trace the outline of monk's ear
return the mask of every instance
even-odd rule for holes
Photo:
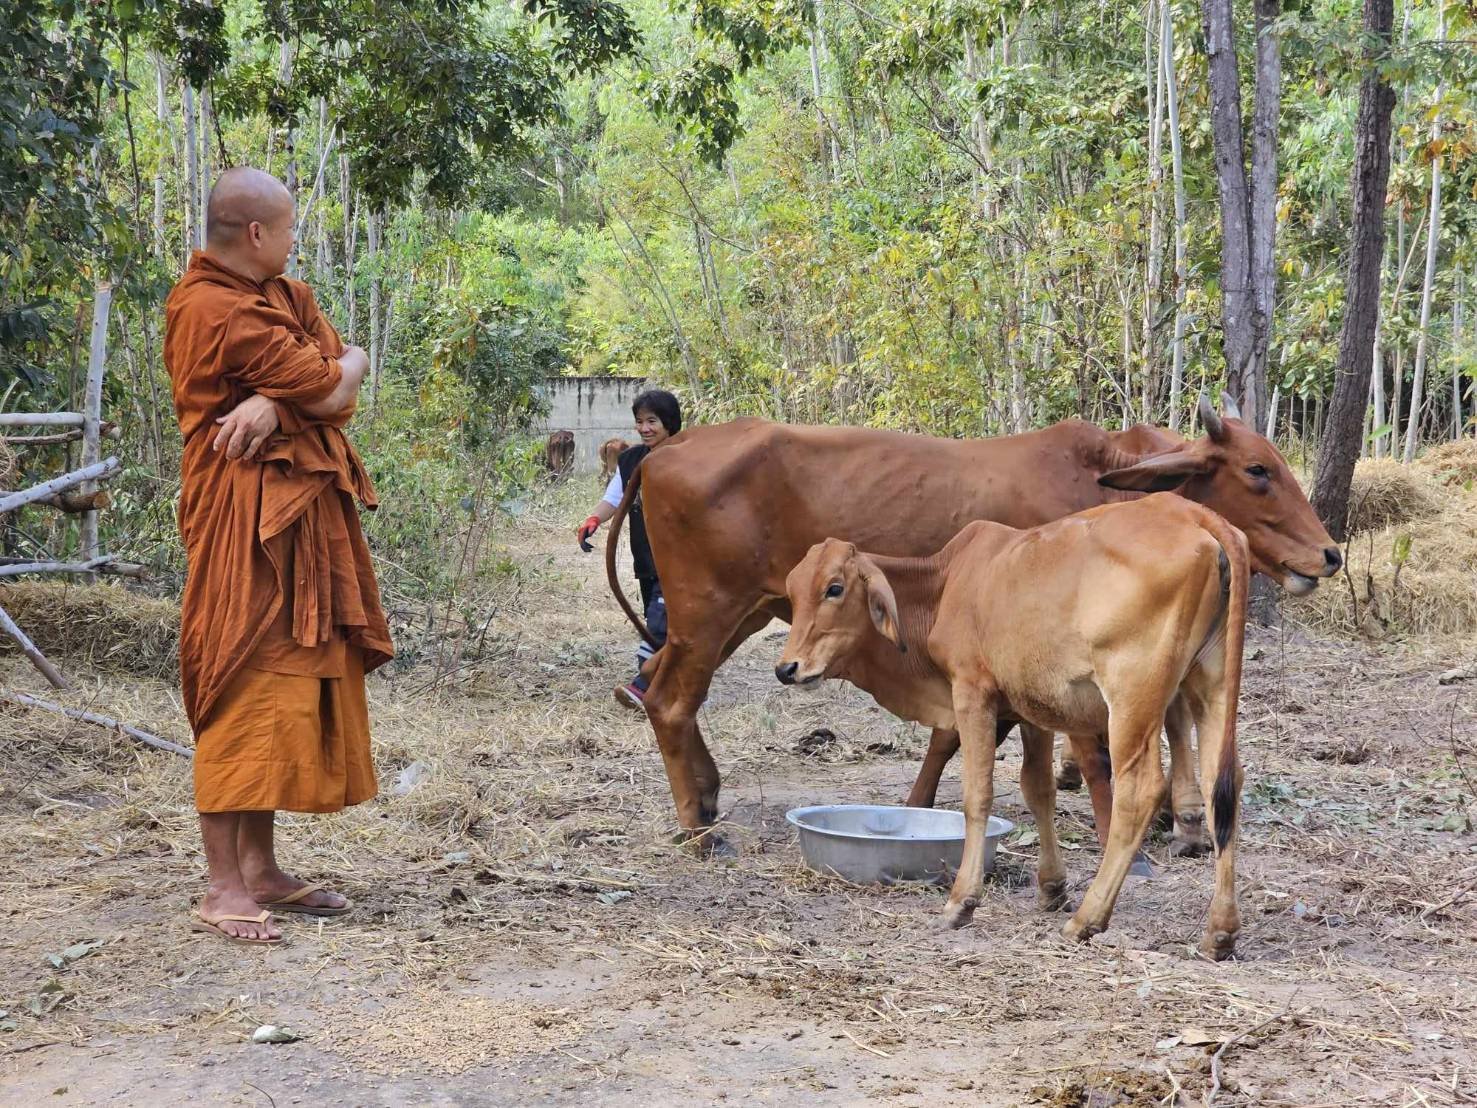
[[[866,588],[869,614],[878,632],[905,653],[907,649],[901,638],[899,617],[894,593],[884,573],[872,561],[860,555],[857,559],[857,568],[859,576]]]
[[[1169,491],[1177,488],[1191,477],[1209,472],[1212,466],[1207,458],[1191,445],[1148,458],[1132,466],[1104,473],[1097,479],[1100,486],[1126,491],[1151,492]]]

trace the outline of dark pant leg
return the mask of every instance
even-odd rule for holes
[[[645,621],[649,632],[658,645],[654,647],[643,640],[636,650],[638,673],[633,683],[637,688],[644,692],[648,686],[646,680],[639,675],[640,666],[667,640],[667,612],[659,580],[640,580],[641,589],[645,606]]]

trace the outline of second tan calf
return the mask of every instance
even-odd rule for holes
[[[783,683],[805,685],[830,677],[854,680],[891,711],[961,733],[966,834],[963,861],[945,908],[946,923],[957,928],[970,920],[981,894],[986,823],[992,806],[997,721],[1024,721],[1021,789],[1041,837],[1038,879],[1042,907],[1065,908],[1065,869],[1054,829],[1055,799],[1051,731],[1077,736],[1105,735],[1114,776],[1111,826],[1098,872],[1064,934],[1082,940],[1105,928],[1130,865],[1165,791],[1158,737],[1172,699],[1182,695],[1198,732],[1201,780],[1216,856],[1215,888],[1201,950],[1216,960],[1231,955],[1240,924],[1233,883],[1240,772],[1235,740],[1249,568],[1246,537],[1216,514],[1181,498],[1161,493],[1133,502],[1103,506],[1025,531],[990,522],[971,523],[932,558],[890,558],[862,553],[835,538],[814,546],[786,580],[794,620],[776,674]]]

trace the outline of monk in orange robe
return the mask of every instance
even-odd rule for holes
[[[274,857],[275,811],[332,812],[374,797],[377,787],[370,750],[364,674],[392,658],[393,649],[355,503],[377,505],[368,474],[342,430],[352,415],[369,361],[361,348],[344,345],[304,283],[282,276],[293,244],[295,216],[291,195],[278,180],[258,170],[239,168],[224,172],[209,196],[206,242],[167,299],[164,355],[184,442],[179,522],[190,568],[182,602],[180,655],[183,702],[195,736],[195,793],[210,881],[191,926],[244,943],[282,942],[272,911],[338,916],[351,908],[345,897],[284,873]]]

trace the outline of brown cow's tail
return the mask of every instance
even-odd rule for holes
[[[1217,850],[1224,850],[1230,843],[1236,823],[1239,798],[1236,734],[1239,694],[1241,684],[1250,574],[1248,549],[1245,535],[1212,511],[1207,510],[1202,523],[1220,545],[1230,565],[1229,596],[1225,618],[1225,656],[1223,668],[1223,691],[1226,704],[1225,726],[1216,778],[1213,786],[1211,820]]]
[[[622,610],[645,642],[655,649],[661,645],[656,641],[642,619],[632,607],[621,589],[616,564],[619,534],[621,526],[640,487],[644,460],[636,466],[629,483],[625,487],[621,502],[612,518],[605,550],[605,560],[608,584]]]

